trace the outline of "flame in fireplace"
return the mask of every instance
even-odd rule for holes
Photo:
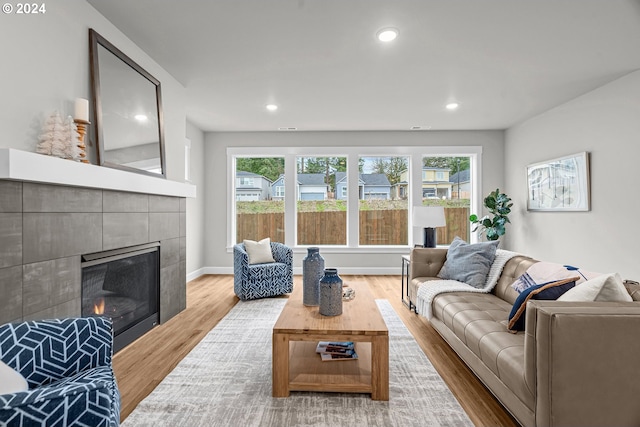
[[[98,302],[94,304],[94,314],[99,315],[103,315],[104,313],[105,307],[105,303],[104,298],[101,298]]]

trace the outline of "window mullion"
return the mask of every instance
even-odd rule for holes
[[[295,246],[297,239],[297,212],[296,205],[297,201],[296,170],[296,159],[295,154],[287,154],[285,157],[285,171],[284,184],[285,218],[284,222],[285,230],[285,244],[291,247]]]
[[[359,192],[359,155],[355,153],[348,154],[347,169],[347,247],[359,247]]]

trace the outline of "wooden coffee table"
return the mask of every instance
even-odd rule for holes
[[[389,400],[389,364],[388,329],[366,284],[362,283],[349,282],[348,286],[354,289],[356,293],[355,299],[343,303],[343,312],[340,316],[328,317],[319,314],[319,307],[305,307],[302,302],[302,286],[295,287],[273,329],[272,354],[272,393],[274,397],[286,397],[293,391],[370,393],[373,400]],[[322,362],[315,351],[318,341],[354,341],[358,360]]]

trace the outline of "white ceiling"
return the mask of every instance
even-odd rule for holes
[[[269,131],[291,126],[302,130],[408,130],[413,126],[429,126],[433,129],[504,129],[640,68],[640,0],[86,0],[186,87],[188,119],[205,131]],[[386,45],[374,38],[379,29],[390,26],[399,29],[399,38]],[[455,112],[446,111],[445,104],[455,99],[462,106]],[[270,102],[280,105],[276,112],[269,112],[263,107]]]

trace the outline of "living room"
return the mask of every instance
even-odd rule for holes
[[[88,28],[93,28],[160,81],[162,85],[167,180],[184,183],[186,171],[197,196],[186,198],[186,280],[194,280],[204,274],[227,275],[234,273],[229,214],[230,192],[229,151],[248,149],[263,150],[282,147],[283,151],[306,147],[329,149],[347,147],[355,151],[395,154],[395,149],[458,147],[480,147],[481,171],[475,210],[480,210],[481,198],[498,187],[513,199],[514,207],[507,235],[502,240],[500,247],[543,260],[588,267],[590,271],[617,272],[624,278],[639,280],[640,268],[634,258],[633,215],[640,207],[632,189],[638,144],[640,100],[640,25],[640,6],[637,1],[591,1],[524,3],[518,6],[497,0],[481,6],[463,2],[458,16],[465,25],[478,25],[475,31],[486,30],[482,42],[511,40],[508,53],[499,56],[500,49],[486,51],[472,39],[473,30],[452,37],[474,42],[455,54],[470,63],[492,64],[495,77],[478,83],[494,88],[495,80],[505,83],[505,92],[485,90],[486,103],[477,105],[455,92],[461,105],[458,112],[443,111],[447,99],[432,101],[429,108],[408,101],[405,107],[402,95],[380,100],[384,112],[409,116],[404,125],[385,125],[386,116],[378,116],[366,126],[358,121],[353,128],[331,125],[331,118],[361,120],[364,113],[351,114],[342,109],[349,99],[334,101],[335,115],[327,115],[321,110],[304,108],[313,119],[285,113],[304,107],[281,105],[277,114],[255,112],[260,119],[242,129],[237,123],[252,121],[242,116],[233,118],[222,110],[213,115],[189,103],[194,96],[195,75],[179,74],[191,66],[186,57],[183,66],[169,71],[156,57],[164,42],[118,26],[128,21],[106,13],[134,14],[119,2],[72,0],[46,4],[46,14],[2,14],[3,70],[0,123],[4,133],[1,147],[34,153],[44,118],[55,110],[71,116],[75,98],[91,99]],[[580,152],[590,152],[590,210],[582,212],[539,212],[527,210],[527,165]],[[400,257],[421,241],[421,229],[413,229],[410,244],[402,248],[329,248],[322,251],[326,261],[348,275],[388,275],[399,286]],[[357,76],[332,72],[346,57],[333,45],[316,53],[316,67],[325,71],[331,83],[353,97],[360,94],[370,105],[379,101],[373,92],[348,92],[348,85],[367,78],[380,63],[367,63]],[[384,24],[399,27],[399,42],[417,29],[403,28],[403,1],[383,9],[379,1],[370,10],[372,17],[371,39]],[[332,21],[328,16],[368,9],[361,2],[348,11],[333,2],[317,20],[317,26]],[[522,92],[509,81],[523,77],[541,82],[538,92]],[[318,81],[289,76],[287,67],[302,66],[295,61],[279,63],[277,70],[300,85],[313,85]],[[279,7],[295,16],[296,11],[318,7],[310,2],[279,2]],[[133,21],[154,21],[142,12],[145,7],[156,9],[173,7],[168,3],[141,3]],[[188,28],[192,18],[184,5],[171,22]],[[512,121],[498,126],[493,110],[512,109]],[[87,150],[92,162],[96,163],[95,130],[90,126]],[[294,270],[300,275],[306,248],[300,247],[294,251]],[[469,82],[439,82],[461,91]],[[547,62],[536,62],[537,68],[528,67],[530,57],[543,56]],[[386,46],[385,54],[399,64],[406,64]],[[566,72],[566,64],[583,71],[576,75],[559,75]],[[256,73],[246,72],[246,85],[253,88]],[[185,163],[185,138],[190,144],[189,171]],[[229,6],[229,17],[238,17],[243,12]],[[270,101],[262,88],[259,108]],[[224,36],[213,44],[224,54]],[[226,99],[232,110],[235,94],[232,88]],[[278,127],[298,126],[300,131],[276,131]],[[252,36],[233,34],[240,45]],[[245,58],[246,68],[263,69]],[[409,130],[413,125],[429,126],[433,129]],[[485,21],[472,18],[479,8]],[[215,130],[206,129],[201,123],[208,120]],[[415,2],[407,2],[407,10],[414,11]],[[152,51],[141,47],[150,43],[156,46]],[[434,13],[445,7],[434,2]],[[467,116],[465,110],[475,110],[475,116]],[[253,16],[250,25],[262,21]],[[542,55],[552,50],[556,57]],[[254,2],[246,2],[246,7],[257,6]],[[401,55],[416,56],[412,50]],[[302,31],[298,25],[288,31]],[[446,9],[453,17],[459,12]],[[426,58],[422,70],[429,68]],[[172,38],[171,30],[163,38]]]

